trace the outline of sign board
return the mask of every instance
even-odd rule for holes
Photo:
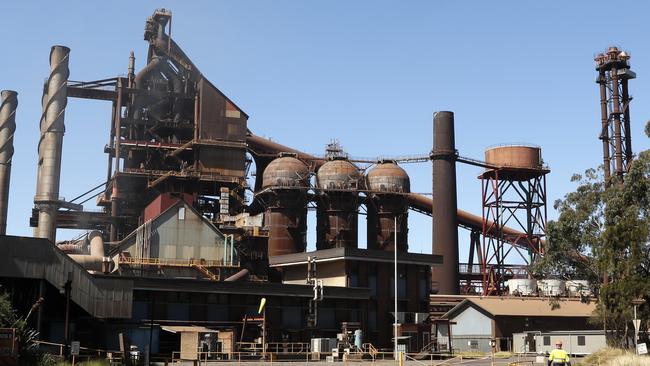
[[[639,355],[648,354],[648,352],[647,348],[646,343],[639,343],[637,346],[637,352]]]
[[[17,357],[17,340],[15,334],[15,328],[0,328],[0,357]]]
[[[80,347],[80,342],[78,341],[72,341],[71,344],[71,355],[77,356],[79,355]]]

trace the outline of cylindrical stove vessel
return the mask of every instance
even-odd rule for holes
[[[362,180],[362,175],[354,164],[344,159],[335,159],[327,162],[321,166],[317,173],[317,186],[319,190],[317,208],[317,241],[316,246],[318,250],[325,249],[347,247],[357,248],[358,222],[358,190]]]
[[[0,235],[6,235],[7,217],[12,159],[14,152],[13,140],[16,127],[15,120],[15,115],[18,103],[17,98],[17,92],[9,90],[4,90],[0,92],[0,180]]]
[[[268,248],[268,256],[275,256],[300,252],[306,250],[306,233],[307,199],[305,193],[309,186],[309,169],[306,164],[294,157],[285,156],[274,160],[264,169],[262,187],[264,192],[263,199],[267,206],[265,215],[266,225],[269,229]]]
[[[397,236],[398,252],[408,252],[408,206],[405,194],[410,192],[410,180],[408,174],[393,161],[381,161],[366,175],[366,187],[368,191],[366,202],[367,210],[367,249],[394,251],[395,236]]]
[[[67,82],[69,74],[68,63],[70,49],[63,46],[53,46],[50,55],[50,73],[47,84],[47,101],[44,111],[44,117],[41,121],[41,136],[38,147],[39,157],[39,170],[35,203],[39,210],[38,226],[35,233],[37,237],[46,238],[54,242],[56,238],[56,214],[58,207],[61,164],[63,137],[65,131],[64,118],[65,109],[67,104]]]
[[[443,256],[443,265],[432,267],[432,282],[438,282],[438,294],[459,294],[459,277],[458,273],[459,267],[457,213],[456,162],[456,155],[454,129],[454,112],[442,111],[434,114],[433,127],[433,147],[431,155],[433,163],[432,192],[432,254]]]

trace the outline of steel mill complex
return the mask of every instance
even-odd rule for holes
[[[408,352],[446,351],[453,316],[488,304],[471,298],[556,295],[569,296],[577,290],[558,279],[533,278],[528,266],[544,254],[546,222],[546,177],[550,170],[543,162],[541,148],[534,145],[496,145],[486,150],[483,159],[466,158],[456,149],[453,111],[433,111],[431,152],[420,156],[368,159],[353,159],[333,140],[322,155],[308,154],[256,135],[248,126],[247,112],[208,80],[171,36],[172,12],[159,8],[146,21],[144,37],[149,46],[146,61],[125,54],[126,76],[90,81],[73,81],[74,71],[69,69],[70,48],[53,45],[50,55],[50,70],[43,88],[36,190],[30,223],[34,237],[5,236],[13,141],[18,100],[16,92],[2,91],[0,119],[0,283],[21,312],[42,298],[30,320],[42,340],[67,345],[80,339],[85,347],[126,352],[129,344],[156,355],[172,354],[187,337],[196,345],[227,358],[244,351],[258,355],[328,351],[343,343],[364,353],[393,347],[395,340]],[[112,105],[105,121],[109,126],[105,182],[68,201],[59,194],[67,101],[71,98],[98,100]],[[596,58],[602,102],[602,144],[607,175],[623,175],[632,159],[628,83],[634,77],[627,54],[613,47]],[[457,208],[456,164],[480,166],[481,174],[473,184],[482,185],[482,215],[475,215]],[[408,252],[409,210],[430,215],[432,224],[431,255]],[[409,163],[432,164],[432,196],[412,193],[410,177],[401,165]],[[307,210],[316,212],[316,251],[307,251]],[[74,240],[56,241],[59,229],[82,229],[85,234]],[[469,262],[459,263],[459,231],[462,245],[469,243]],[[359,225],[367,225],[366,248],[359,247]]]

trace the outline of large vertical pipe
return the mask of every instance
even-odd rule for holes
[[[629,106],[630,100],[628,86],[628,79],[624,77],[621,80],[621,84],[622,96],[621,94],[623,108],[624,124],[625,139],[624,143],[625,149],[624,154],[625,164],[628,169],[632,161],[633,156],[632,152],[631,133],[630,110]]]
[[[64,118],[65,109],[67,104],[67,82],[69,74],[68,64],[70,48],[62,46],[53,46],[50,55],[50,73],[47,84],[47,102],[44,109],[44,117],[41,121],[41,137],[39,143],[39,173],[35,201],[39,210],[38,227],[36,231],[36,237],[46,238],[54,242],[56,238],[56,214],[58,207],[61,164],[63,137],[65,131]]]
[[[432,254],[443,256],[443,266],[432,267],[432,280],[439,282],[438,294],[459,294],[458,265],[459,260],[458,247],[457,215],[456,166],[456,156],[454,130],[454,112],[442,111],[434,114],[433,129],[433,146],[431,157],[433,164],[432,192],[433,196],[432,211]]]
[[[115,172],[112,183],[111,206],[111,216],[110,239],[111,243],[117,241],[119,232],[118,222],[119,210],[120,206],[119,205],[120,194],[118,181],[119,179],[121,152],[121,141],[122,101],[123,101],[122,96],[123,91],[122,86],[122,82],[118,78],[117,87],[117,96],[116,109],[114,113],[115,118],[114,123],[114,131],[115,141],[114,145],[115,165]]]
[[[613,67],[610,72],[610,76],[612,84],[612,102],[613,108],[612,112],[614,117],[614,139],[615,151],[614,155],[615,165],[615,173],[622,178],[624,171],[623,164],[622,141],[622,134],[621,113],[620,106],[619,83],[618,68]]]
[[[607,90],[606,85],[607,81],[605,72],[600,70],[598,82],[600,87],[601,124],[601,130],[600,139],[602,140],[603,150],[603,165],[605,178],[605,182],[610,178],[611,172],[610,168],[611,164],[610,160],[609,119],[607,103]]]
[[[14,153],[13,140],[15,129],[16,129],[15,118],[16,109],[18,104],[17,97],[17,92],[9,90],[3,90],[0,94],[1,101],[0,108],[0,235],[6,235],[7,216],[12,157]]]

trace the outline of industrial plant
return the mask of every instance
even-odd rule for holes
[[[529,267],[545,254],[547,211],[546,180],[551,168],[543,162],[541,147],[532,144],[494,145],[481,157],[467,157],[456,149],[453,111],[433,111],[431,152],[418,156],[360,159],[349,156],[337,141],[330,142],[322,155],[309,154],[259,136],[249,128],[245,109],[210,82],[172,36],[172,12],[159,8],[146,20],[144,38],[148,45],[146,61],[125,54],[126,75],[101,80],[75,81],[67,46],[52,46],[48,70],[33,70],[47,77],[43,87],[36,185],[30,222],[34,237],[5,236],[12,160],[16,115],[20,116],[17,93],[6,90],[1,93],[0,134],[0,284],[20,312],[40,301],[29,318],[44,344],[61,344],[66,351],[76,340],[85,348],[125,354],[137,349],[144,357],[165,356],[179,360],[292,357],[373,357],[378,353],[400,351],[423,355],[443,354],[466,348],[489,351],[491,339],[499,339],[494,347],[504,350],[533,346],[512,335],[533,331],[586,331],[593,328],[587,321],[594,307],[588,281],[535,277]],[[60,197],[61,169],[67,102],[71,98],[103,101],[111,106],[111,115],[101,116],[111,132],[104,150],[106,157],[106,180],[69,201]],[[612,47],[596,58],[601,100],[603,157],[607,175],[624,175],[632,158],[628,81],[635,78],[626,53]],[[456,164],[466,164],[482,169],[474,184],[482,186],[482,212],[476,215],[457,208]],[[431,255],[408,251],[409,213],[413,211],[431,216]],[[431,196],[414,193],[404,164],[432,164]],[[459,319],[466,312],[479,313],[489,330],[479,335]],[[316,251],[307,251],[308,210],[316,213]],[[82,236],[57,242],[57,229],[83,230]],[[468,262],[461,262],[458,245],[469,245]],[[548,298],[565,303],[564,311],[555,311]],[[367,239],[359,241],[359,227],[366,225]],[[522,298],[536,306],[520,311]]]

